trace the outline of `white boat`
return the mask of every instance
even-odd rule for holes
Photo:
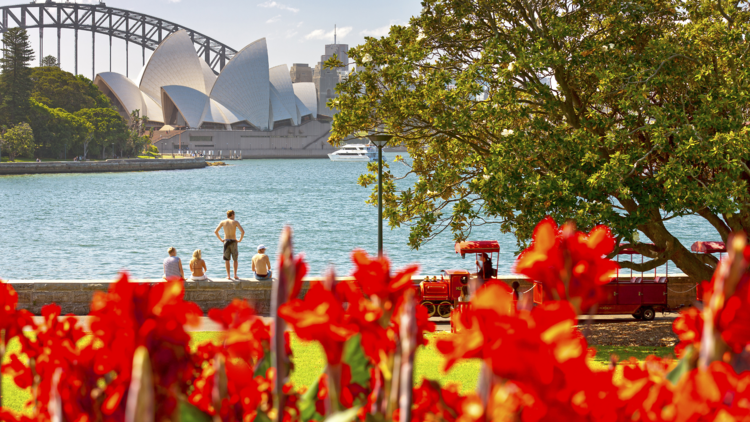
[[[327,155],[333,161],[364,162],[369,162],[377,159],[377,150],[375,146],[370,144],[367,145],[363,144],[348,144],[341,149]]]

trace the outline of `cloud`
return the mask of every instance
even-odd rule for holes
[[[317,29],[304,36],[305,39],[310,40],[314,39],[327,40],[333,40],[334,36],[334,30],[326,31],[321,29]],[[349,26],[336,29],[336,33],[338,37],[344,37],[352,31],[352,27]]]
[[[285,38],[287,38],[288,39],[293,37],[298,34],[298,32],[293,30],[287,30],[286,33]]]
[[[277,22],[281,19],[281,15],[277,15],[267,20],[266,23],[269,24]],[[169,0],[172,1],[174,0]]]
[[[294,13],[300,12],[299,11],[299,9],[282,4],[275,1],[266,1],[257,5],[259,6],[257,7],[270,8],[276,8],[282,10],[290,11]]]
[[[390,24],[385,26],[378,28],[370,30],[364,30],[360,32],[360,35],[364,36],[381,37],[386,36],[389,32],[391,26]]]

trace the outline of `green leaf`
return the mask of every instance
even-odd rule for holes
[[[360,407],[352,407],[352,408],[339,412],[333,414],[326,418],[324,422],[350,422],[356,419],[358,411],[359,411]]]
[[[178,405],[179,421],[182,422],[212,422],[212,418],[210,416],[203,412],[195,406],[183,400],[180,400]]]
[[[385,418],[383,414],[377,413],[378,414],[367,413],[365,416],[365,422],[385,422]]]
[[[685,354],[674,369],[668,373],[666,377],[672,384],[676,385],[683,376],[688,373],[691,369],[690,360],[691,362],[694,352],[693,346],[688,346],[685,350]]]
[[[270,418],[263,412],[257,412],[256,416],[253,421],[254,422],[272,422]]]
[[[305,422],[313,420],[319,421],[323,421],[323,416],[318,413],[315,406],[319,390],[320,377],[307,391],[300,399],[298,405],[301,420]]]
[[[345,342],[342,360],[350,367],[351,373],[351,382],[359,385],[363,387],[368,387],[370,382],[370,363],[365,355],[361,345],[361,334],[357,334]]]
[[[262,360],[258,362],[255,369],[254,376],[260,376],[265,377],[268,369],[272,367],[271,358],[271,354],[270,350],[264,350],[264,356]]]

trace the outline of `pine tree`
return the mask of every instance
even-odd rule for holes
[[[34,58],[34,52],[31,47],[26,30],[19,28],[12,28],[3,34],[2,58],[0,58],[0,67],[2,71],[2,77],[0,81],[0,118],[3,123],[12,126],[27,120],[28,111],[30,107],[29,103],[32,87],[29,64]]]

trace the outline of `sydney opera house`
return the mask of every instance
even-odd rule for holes
[[[149,126],[155,129],[154,143],[163,154],[180,150],[221,152],[222,157],[239,153],[244,157],[302,157],[325,156],[333,149],[327,142],[331,126],[331,112],[324,105],[330,90],[322,96],[309,76],[305,82],[294,82],[286,64],[269,68],[266,38],[253,42],[240,51],[223,67],[218,75],[198,56],[186,31],[177,31],[166,38],[154,52],[142,70],[137,83],[120,74],[111,72],[98,73],[94,83],[110,98],[124,118],[128,119],[133,111],[139,110],[140,116],[147,116]]]

